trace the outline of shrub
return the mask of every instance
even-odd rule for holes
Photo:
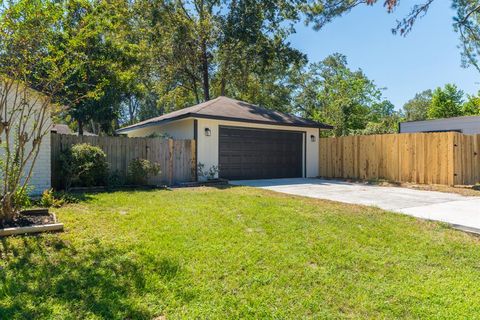
[[[65,179],[65,186],[67,189],[71,186],[84,187],[98,186],[105,185],[108,174],[108,164],[106,160],[106,154],[99,147],[90,145],[85,143],[74,145],[68,150],[61,155],[61,165],[63,178]]]
[[[160,173],[160,166],[158,163],[154,163],[146,159],[137,158],[131,161],[128,167],[128,177],[130,182],[134,184],[141,185],[146,185],[150,176],[156,175]]]
[[[119,187],[125,185],[125,180],[117,169],[114,171],[109,173],[107,180],[107,183],[108,187],[114,188]]]
[[[49,208],[50,207],[55,207],[57,208],[62,206],[65,202],[62,198],[59,198],[55,197],[55,195],[53,191],[53,189],[46,189],[42,194],[42,196],[39,202],[39,205],[43,207]]]
[[[205,167],[205,164],[204,164],[200,162],[197,165],[197,173],[200,180],[210,180],[215,179],[215,178],[219,172],[219,170],[217,166],[213,165],[207,170]]]
[[[71,194],[63,192],[56,192],[52,189],[48,189],[43,192],[41,197],[36,204],[42,207],[53,207],[58,208],[66,204],[73,203],[78,203],[80,199],[78,195]]]
[[[31,192],[32,188],[28,187],[22,188],[20,188],[16,190],[12,198],[12,207],[13,207],[15,211],[17,211],[23,208],[30,207],[31,205],[31,200],[29,196],[30,191]]]

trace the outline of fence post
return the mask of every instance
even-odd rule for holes
[[[174,143],[173,139],[168,139],[169,151],[169,163],[168,161],[169,169],[169,173],[168,177],[169,181],[169,185],[171,185],[173,184],[173,180],[174,172],[173,173],[174,167]]]
[[[197,176],[197,168],[196,149],[196,140],[191,140],[191,150],[190,150],[192,162],[191,164],[192,176],[193,181],[198,181]]]

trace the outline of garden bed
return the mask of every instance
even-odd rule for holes
[[[24,234],[44,232],[51,231],[63,231],[63,224],[57,222],[56,215],[49,213],[48,209],[33,209],[22,211],[13,221],[5,223],[3,227],[4,228],[0,228],[0,236],[7,236],[19,234]]]

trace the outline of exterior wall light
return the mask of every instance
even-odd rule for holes
[[[310,138],[311,138],[311,142],[315,142],[316,140],[316,139],[315,135],[311,135]]]
[[[209,128],[205,128],[205,136],[211,136],[211,130]]]

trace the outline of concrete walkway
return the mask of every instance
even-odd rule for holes
[[[420,218],[445,222],[465,231],[480,233],[480,197],[468,197],[457,194],[409,189],[407,188],[374,186],[333,180],[311,179],[299,179],[249,180],[233,181],[229,183],[236,185],[243,185],[262,188],[289,194],[356,204],[375,206],[383,209],[405,214]]]

